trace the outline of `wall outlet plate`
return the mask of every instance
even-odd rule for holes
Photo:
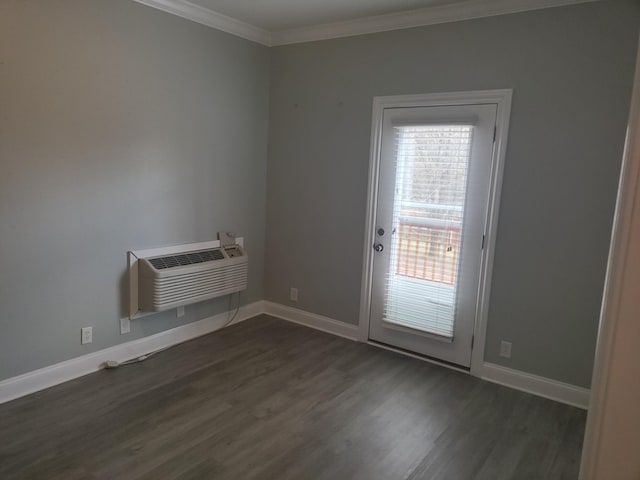
[[[120,332],[121,334],[125,334],[130,332],[130,319],[128,318],[124,318],[120,319]]]
[[[81,330],[81,344],[88,344],[92,343],[92,327],[83,327]]]
[[[507,358],[511,358],[512,344],[511,342],[503,341],[501,341],[500,347],[500,351],[499,355],[502,357]]]
[[[185,314],[185,308],[184,306],[180,306],[176,308],[176,316],[179,318],[184,316]]]
[[[291,287],[290,290],[290,300],[296,302],[298,301],[298,289],[294,287]]]

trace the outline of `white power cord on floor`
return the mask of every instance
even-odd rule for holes
[[[114,369],[123,366],[142,362],[146,360],[152,356],[169,348],[174,345],[170,345],[132,359],[121,362],[113,360],[109,360],[104,363],[104,368],[109,369]],[[236,317],[239,311],[240,305],[240,292],[237,292],[237,306],[233,314],[229,320],[217,330],[227,327],[230,325]],[[233,294],[229,294],[229,313],[231,310],[231,302]]]
[[[106,361],[104,365],[105,369],[112,369],[117,367],[141,362],[160,352],[161,352],[169,348],[174,345],[171,345],[151,352],[132,359],[120,362],[113,360]]]
[[[224,328],[230,325],[236,317],[239,311],[240,305],[240,292],[237,292],[237,306],[231,318],[222,326],[219,328]],[[229,294],[229,311],[231,311],[231,302],[233,294]]]

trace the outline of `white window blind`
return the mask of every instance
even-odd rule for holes
[[[458,280],[468,173],[473,127],[469,125],[416,125],[395,127],[397,155],[395,195],[394,200],[390,267],[386,280],[384,321],[449,338],[453,337],[456,308],[456,295]]]

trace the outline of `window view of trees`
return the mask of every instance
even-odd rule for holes
[[[471,126],[459,125],[423,125],[397,128],[397,160],[396,203],[394,209],[394,224],[397,230],[396,274],[405,276],[454,285],[456,280],[460,246],[460,231],[463,218],[469,157],[473,130]]]

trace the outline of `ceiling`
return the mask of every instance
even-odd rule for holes
[[[315,25],[346,21],[360,18],[387,14],[445,4],[461,3],[465,0],[190,0],[191,2],[271,32],[276,32]]]
[[[600,0],[135,0],[135,1],[249,40],[269,46],[273,46],[342,37],[442,23],[594,1]]]

